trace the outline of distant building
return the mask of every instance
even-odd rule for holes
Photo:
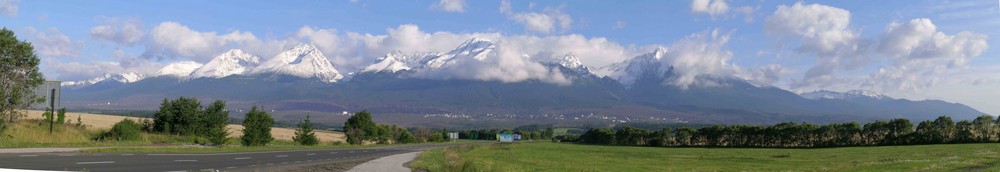
[[[43,110],[49,107],[51,99],[50,100],[50,95],[53,89],[55,90],[54,103],[55,107],[58,108],[60,107],[61,87],[61,81],[46,81],[37,87],[33,90],[35,95],[40,98],[44,98],[44,101],[42,102],[31,104],[30,109],[39,109]]]

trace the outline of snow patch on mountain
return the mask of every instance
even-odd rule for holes
[[[252,70],[251,74],[268,74],[266,73],[289,75],[304,78],[316,78],[328,83],[336,82],[344,77],[340,72],[336,70],[332,64],[323,54],[323,53],[312,44],[301,44],[291,49],[278,54]]]
[[[160,70],[153,74],[153,76],[164,76],[180,78],[186,77],[190,75],[194,70],[202,66],[203,64],[192,61],[180,61],[182,62],[177,62],[169,64],[160,69]]]
[[[800,94],[803,98],[815,100],[820,99],[836,99],[841,100],[861,98],[878,99],[886,99],[892,97],[872,91],[868,90],[852,90],[845,92],[838,92],[826,90],[817,91]]]
[[[260,64],[260,58],[238,49],[232,49],[227,52],[219,55],[204,65],[192,72],[190,78],[221,78],[232,75],[241,75],[246,74],[255,68]]]

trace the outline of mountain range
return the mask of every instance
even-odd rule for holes
[[[742,78],[721,76],[697,76],[701,82],[712,84],[682,88],[668,83],[681,71],[657,61],[669,52],[660,48],[617,64],[597,69],[616,74],[599,77],[573,54],[543,58],[523,57],[560,73],[570,80],[569,84],[556,84],[536,79],[513,82],[451,78],[427,78],[421,74],[442,70],[453,70],[472,63],[489,67],[500,67],[496,45],[489,40],[476,38],[467,41],[450,51],[413,53],[403,52],[390,52],[357,71],[344,76],[313,44],[301,44],[264,61],[258,57],[236,49],[220,54],[204,65],[188,63],[171,64],[150,77],[135,73],[111,74],[88,80],[63,83],[63,105],[90,109],[155,109],[163,98],[186,96],[200,97],[205,101],[213,99],[227,100],[235,107],[262,105],[277,111],[321,113],[336,113],[366,109],[376,113],[400,116],[418,116],[430,114],[485,114],[491,118],[495,114],[517,114],[531,116],[513,119],[522,123],[540,122],[534,115],[561,115],[543,120],[588,117],[596,115],[612,116],[614,120],[646,122],[665,119],[669,122],[766,124],[785,121],[824,122],[863,121],[899,118],[922,120],[947,115],[960,119],[970,119],[985,114],[968,106],[936,100],[913,101],[893,98],[869,91],[851,91],[845,92],[821,91],[799,94],[771,86],[760,86]],[[115,103],[114,107],[98,106]]]

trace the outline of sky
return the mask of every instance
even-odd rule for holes
[[[965,104],[991,115],[1000,115],[1000,50],[991,47],[1000,37],[1000,0],[940,1],[923,0],[859,1],[736,1],[714,0],[672,1],[648,0],[620,1],[487,1],[439,0],[371,1],[367,0],[323,1],[315,0],[263,2],[229,1],[40,1],[0,0],[0,26],[13,30],[19,38],[33,43],[42,61],[41,69],[47,79],[70,81],[87,79],[110,73],[134,72],[151,76],[169,64],[203,64],[234,47],[266,59],[301,43],[314,43],[342,73],[358,71],[390,52],[446,52],[474,37],[495,41],[501,51],[499,69],[470,73],[452,73],[460,78],[509,81],[514,82],[532,79],[566,82],[560,74],[517,59],[523,54],[535,58],[551,58],[573,54],[586,66],[597,69],[626,61],[638,55],[659,50],[668,52],[662,63],[682,69],[682,79],[672,82],[678,86],[697,86],[696,76],[734,76],[799,93],[820,90],[871,90],[895,97],[915,100],[936,99]],[[599,75],[616,76],[614,72],[595,70]]]

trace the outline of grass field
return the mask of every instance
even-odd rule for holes
[[[54,126],[54,132],[48,133],[49,126],[47,122],[43,122],[42,111],[29,110],[24,118],[15,123],[12,127],[0,133],[0,148],[50,147],[133,147],[127,149],[143,149],[156,150],[161,149],[166,150],[177,149],[177,151],[207,151],[207,149],[187,150],[192,146],[184,146],[193,144],[198,140],[204,141],[204,139],[191,136],[181,136],[165,134],[147,133],[142,133],[142,139],[135,141],[95,141],[94,139],[103,132],[109,129],[116,123],[126,118],[138,121],[144,119],[142,118],[95,114],[67,113],[66,118],[70,124]],[[271,148],[225,148],[252,151],[251,149],[307,149],[312,147],[298,146],[291,142],[295,130],[287,128],[272,128],[272,136],[276,139]],[[334,146],[330,143],[346,140],[342,132],[317,131],[316,135],[322,141],[321,145]],[[238,145],[238,138],[242,133],[242,125],[228,125],[227,129],[231,132],[229,144]],[[81,127],[75,126],[79,117],[85,126]],[[152,148],[142,148],[140,147],[157,146]],[[221,149],[213,151],[227,151]]]
[[[525,143],[497,145],[477,145],[437,149],[426,151],[411,163],[411,167],[433,171],[956,171],[966,171],[971,170],[994,171],[1000,170],[1000,144],[964,144],[864,147],[808,149],[727,148],[675,148],[604,146],[546,142],[544,143]]]
[[[80,117],[83,123],[90,129],[109,129],[116,123],[126,118],[138,121],[145,119],[145,118],[119,116],[109,115],[93,114],[66,112],[66,120],[75,124],[77,122],[77,118]],[[346,137],[343,133],[339,132],[317,130],[316,135],[321,141],[326,142],[345,141]],[[278,140],[285,140],[290,141],[294,135],[295,130],[288,128],[272,128],[272,137]],[[231,124],[226,127],[230,132],[230,137],[241,137],[243,127],[240,125],[233,125]],[[42,113],[45,111],[32,110],[28,110],[27,115],[25,119],[43,119]]]

